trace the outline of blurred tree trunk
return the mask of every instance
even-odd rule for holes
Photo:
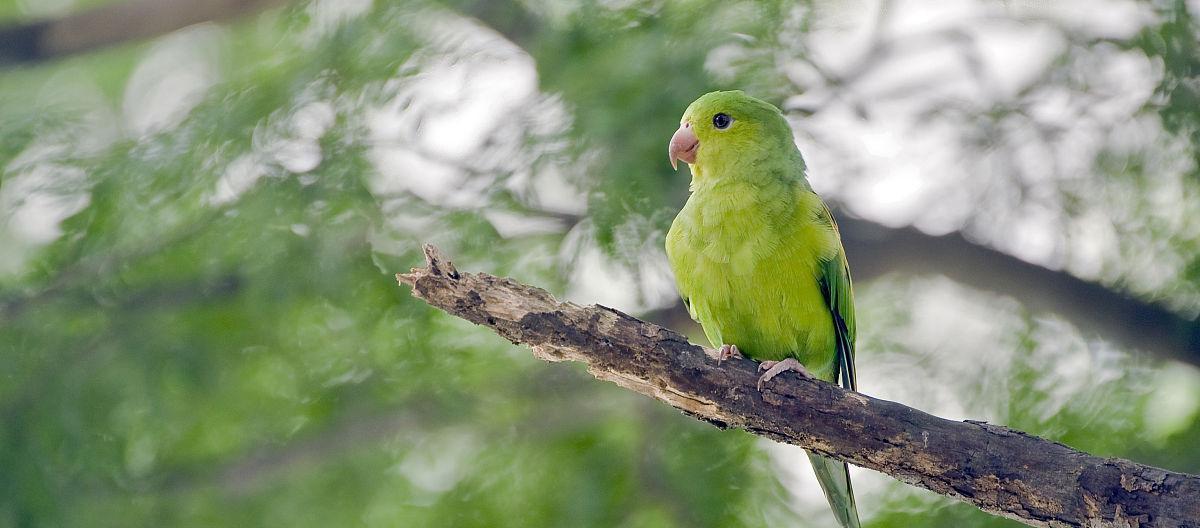
[[[36,22],[0,29],[0,62],[38,62],[78,53],[87,52],[122,43],[161,35],[190,25],[210,21],[226,20],[282,4],[286,0],[133,0],[104,6],[56,19]]]

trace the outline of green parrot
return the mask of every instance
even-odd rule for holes
[[[783,371],[794,370],[856,391],[854,363],[855,327],[851,280],[838,229],[827,206],[813,191],[806,178],[806,167],[785,118],[777,107],[737,90],[704,94],[688,107],[669,145],[669,158],[674,168],[679,160],[689,164],[692,175],[689,199],[674,220],[666,238],[666,251],[683,301],[723,360],[740,354],[761,361],[758,388]],[[846,463],[808,453],[829,504],[842,528],[858,528],[860,524]]]

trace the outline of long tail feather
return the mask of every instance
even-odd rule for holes
[[[811,453],[807,453],[823,491],[839,524],[843,528],[861,528],[852,487],[849,476],[847,464],[836,460]]]

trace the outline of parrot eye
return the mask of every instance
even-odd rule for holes
[[[714,127],[720,130],[723,130],[729,127],[733,120],[730,116],[724,113],[718,113],[713,116],[713,123]]]

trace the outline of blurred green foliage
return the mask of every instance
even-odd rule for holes
[[[507,275],[569,295],[589,279],[576,274],[594,253],[606,273],[634,277],[606,287],[632,289],[633,304],[654,308],[646,261],[686,193],[686,178],[665,163],[665,145],[688,101],[713,88],[743,87],[783,105],[798,90],[787,74],[790,36],[810,31],[813,6],[785,2],[531,2],[498,11],[477,3],[304,2],[222,26],[193,27],[172,36],[0,73],[0,359],[0,526],[694,526],[831,525],[814,482],[778,469],[803,457],[739,431],[720,431],[587,376],[579,366],[542,364],[494,335],[431,309],[394,284],[393,274],[419,263],[419,243],[434,240],[464,269]],[[1182,471],[1200,472],[1195,370],[1114,349],[1055,318],[933,278],[890,277],[860,287],[863,390],[953,417],[986,419],[1040,434],[1101,455],[1124,456]],[[1155,103],[1143,109],[1197,153],[1195,20],[1180,1],[1122,46],[1155,59],[1162,75]],[[867,526],[1013,526],[1011,522],[864,471],[855,475]],[[494,62],[507,77],[535,68],[537,85],[493,121],[437,121],[470,97],[470,68]],[[1185,253],[1197,235],[1185,224],[1135,233],[1144,244],[1168,244]],[[468,138],[486,128],[470,152],[423,140],[441,125]],[[1149,418],[1167,391],[1179,412]],[[733,63],[712,66],[713,51],[738,49]],[[1196,266],[1166,285],[1200,284]],[[1155,180],[1135,176],[1132,190],[1150,194]],[[0,3],[0,17],[22,12],[22,3]],[[1091,187],[1107,186],[1101,158]],[[521,47],[498,44],[488,24]],[[1116,172],[1137,173],[1139,165],[1122,162]]]

